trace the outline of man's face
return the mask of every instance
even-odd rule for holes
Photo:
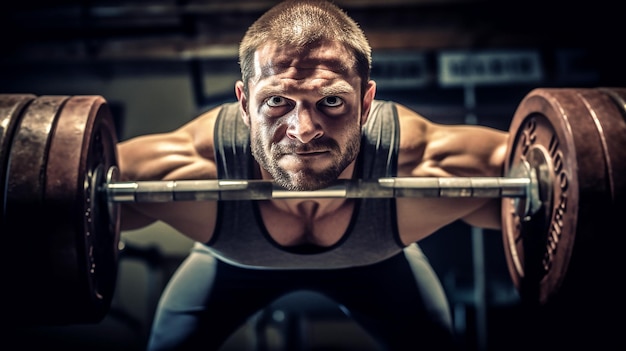
[[[351,58],[347,50],[335,43],[322,43],[304,53],[270,44],[263,46],[255,55],[255,76],[249,81],[249,97],[243,97],[244,117],[250,128],[252,153],[259,164],[279,185],[292,190],[313,190],[326,187],[339,177],[356,158],[360,147],[361,129],[363,119],[360,95],[360,79],[350,64]]]

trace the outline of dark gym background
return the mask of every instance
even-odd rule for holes
[[[373,78],[378,81],[378,98],[396,100],[441,123],[479,123],[506,130],[520,100],[534,87],[575,87],[626,86],[620,6],[605,0],[576,5],[568,1],[390,0],[336,0],[366,31],[374,50]],[[112,107],[120,141],[141,134],[173,130],[207,108],[234,99],[233,82],[240,77],[236,55],[238,43],[248,25],[277,1],[125,0],[52,0],[43,2],[13,2],[4,5],[0,15],[0,28],[3,34],[0,59],[0,93],[31,93],[39,95],[103,95]],[[523,312],[506,266],[501,232],[479,231],[457,222],[421,243],[444,284],[454,313],[455,326],[467,351],[510,350],[525,338],[521,328]],[[70,350],[142,350],[160,291],[192,243],[162,223],[143,230],[121,233],[126,248],[122,251],[117,288],[110,313],[100,324],[47,327],[12,330],[0,339],[2,350],[16,350],[31,347]],[[223,350],[376,350],[366,334],[339,313],[338,309],[322,297],[303,293],[290,296],[261,312],[231,338]],[[419,346],[419,331],[414,332]]]

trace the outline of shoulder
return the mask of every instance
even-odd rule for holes
[[[393,101],[383,100],[373,100],[370,112],[370,118],[376,118],[383,113],[387,117],[394,114],[396,116],[401,129],[403,133],[408,132],[405,130],[414,131],[422,131],[426,130],[428,126],[433,125],[430,121],[417,112],[403,105]]]
[[[198,116],[178,129],[174,133],[189,139],[192,144],[199,154],[212,159],[214,155],[214,133],[216,125],[219,119],[224,117],[233,118],[237,118],[239,115],[238,103],[227,103],[209,109]]]
[[[397,116],[400,133],[398,148],[398,169],[399,175],[405,176],[410,175],[414,175],[414,171],[425,161],[428,154],[427,151],[432,149],[434,145],[440,144],[438,141],[446,131],[445,127],[430,120],[418,112],[402,104],[394,103]]]
[[[380,133],[384,131],[390,132],[388,126],[391,123],[395,124],[393,135],[393,138],[397,138],[395,142],[397,146],[397,152],[398,172],[402,174],[417,166],[422,158],[425,149],[428,142],[428,135],[431,123],[421,115],[405,106],[392,101],[382,100],[373,100],[371,106],[367,123],[364,127],[365,135],[373,135],[372,141],[375,146],[379,143]]]
[[[412,155],[419,155],[428,141],[428,134],[434,124],[417,112],[401,104],[395,103],[400,131],[400,141],[399,148],[401,153],[409,153]]]

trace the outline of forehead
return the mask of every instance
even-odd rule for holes
[[[324,41],[302,48],[298,48],[286,45],[279,45],[273,42],[270,42],[262,46],[256,51],[254,60],[255,64],[255,81],[276,75],[293,68],[304,70],[323,69],[331,71],[341,75],[345,75],[356,74],[354,59],[349,50],[343,45],[336,41]]]

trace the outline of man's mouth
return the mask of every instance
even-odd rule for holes
[[[308,150],[306,151],[298,151],[294,152],[295,155],[304,157],[311,156],[315,156],[322,155],[328,153],[328,151],[326,150],[314,151],[316,150]]]

